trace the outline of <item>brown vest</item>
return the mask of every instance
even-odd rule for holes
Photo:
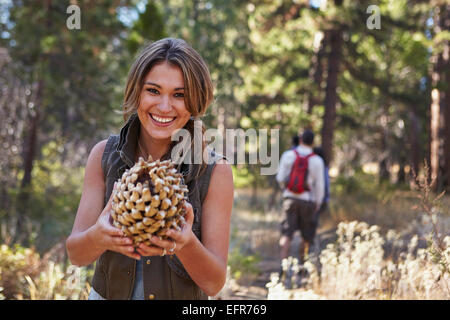
[[[193,300],[208,298],[206,294],[199,288],[191,278],[176,255],[168,255],[163,257],[158,256],[142,257],[143,262],[144,295],[145,299],[158,299],[162,300],[175,299],[182,300],[186,299]],[[92,285],[96,292],[106,299],[130,299],[133,291],[136,267],[136,260],[116,252],[108,250],[101,255],[96,264]],[[104,206],[110,197],[114,183],[121,177],[124,171],[134,165],[134,158],[140,127],[140,121],[136,114],[133,114],[121,130],[119,135],[111,135],[108,140],[102,158],[102,164],[105,180],[106,189]],[[224,158],[211,150],[210,154],[215,160],[212,164],[208,164],[199,176],[200,165],[182,164],[180,171],[182,173],[189,190],[188,197],[194,211],[194,222],[192,228],[195,235],[201,240],[201,227],[202,205],[207,193],[212,171],[217,160]]]

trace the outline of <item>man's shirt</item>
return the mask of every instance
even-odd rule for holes
[[[308,160],[308,168],[307,183],[310,188],[310,191],[305,191],[299,194],[294,193],[287,189],[286,186],[288,182],[292,167],[295,161],[297,156],[293,150],[288,150],[282,154],[280,161],[279,170],[277,174],[276,179],[284,189],[283,193],[283,197],[288,197],[301,199],[303,200],[315,202],[317,206],[321,205],[324,198],[325,189],[324,163],[321,157],[317,155],[311,156]],[[301,156],[306,156],[312,153],[312,148],[304,145],[300,145],[296,149]]]

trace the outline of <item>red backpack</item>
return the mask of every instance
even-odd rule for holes
[[[310,191],[308,184],[307,186],[308,164],[308,159],[315,154],[313,153],[306,156],[301,156],[295,149],[293,150],[296,154],[296,159],[292,167],[287,186],[289,190],[295,193],[301,193],[305,191]]]

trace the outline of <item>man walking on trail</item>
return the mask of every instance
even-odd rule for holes
[[[296,230],[300,230],[302,239],[299,252],[300,263],[303,264],[305,256],[308,252],[314,240],[317,225],[315,222],[315,215],[319,209],[323,201],[325,188],[324,183],[324,163],[321,157],[314,154],[312,149],[314,138],[314,133],[310,130],[305,130],[302,135],[300,145],[294,149],[289,150],[283,153],[280,160],[279,170],[276,177],[277,180],[283,189],[283,220],[281,224],[281,236],[280,240],[281,260],[288,257],[290,245],[292,237]]]

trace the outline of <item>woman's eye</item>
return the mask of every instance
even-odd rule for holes
[[[149,92],[155,94],[159,94],[158,90],[151,88],[147,88],[149,89],[145,89]]]
[[[173,96],[180,98],[184,98],[184,93],[175,93],[175,95]]]

